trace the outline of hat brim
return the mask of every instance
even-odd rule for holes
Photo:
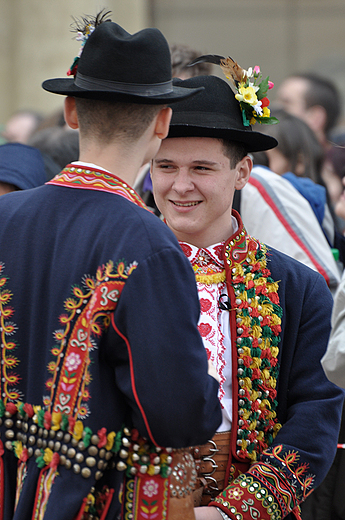
[[[226,139],[230,141],[238,142],[244,144],[247,152],[255,152],[268,150],[276,147],[278,143],[276,139],[270,136],[268,136],[259,132],[249,132],[224,128],[206,127],[205,126],[201,127],[181,124],[182,125],[175,125],[170,127],[167,138],[184,137],[205,137],[222,139]]]
[[[56,78],[47,80],[42,83],[42,88],[49,92],[62,95],[92,99],[103,100],[116,100],[126,102],[145,104],[168,104],[180,101],[188,98],[205,89],[204,87],[192,88],[181,87],[173,86],[173,91],[169,93],[153,96],[149,96],[137,94],[125,94],[117,91],[101,90],[88,90],[76,86],[72,78]]]

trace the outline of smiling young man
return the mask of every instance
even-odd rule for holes
[[[326,348],[329,333],[332,298],[324,279],[317,273],[291,258],[265,245],[248,235],[238,213],[232,210],[234,192],[244,187],[250,175],[252,162],[247,153],[275,147],[276,139],[259,133],[244,125],[239,104],[228,84],[218,77],[209,76],[175,81],[175,85],[206,88],[198,97],[177,103],[174,107],[168,138],[164,139],[152,165],[152,176],[155,200],[169,227],[179,240],[182,249],[192,265],[197,281],[201,311],[198,327],[208,355],[219,375],[223,422],[210,443],[193,450],[199,468],[201,504],[211,507],[196,507],[195,513],[197,520],[229,518],[234,520],[271,519],[299,516],[299,505],[324,478],[335,455],[343,395],[341,391],[326,379],[319,362]]]
[[[147,510],[160,519],[170,514],[174,500],[167,493],[173,487],[175,448],[179,449],[179,467],[189,483],[195,480],[191,457],[182,448],[205,442],[216,430],[221,421],[217,380],[208,373],[208,361],[198,330],[199,303],[193,272],[172,232],[150,212],[131,186],[141,165],[151,160],[168,132],[171,110],[167,105],[199,91],[172,86],[169,45],[158,29],[144,29],[132,35],[117,24],[97,15],[78,24],[78,38],[83,41],[82,51],[72,67],[72,77],[50,79],[43,83],[44,90],[65,96],[65,118],[71,128],[80,128],[80,160],[69,164],[44,186],[14,192],[0,197],[0,327],[1,331],[0,402],[0,519],[5,520],[53,520],[130,519],[136,509],[135,518],[148,519]],[[183,489],[192,506],[191,489]]]

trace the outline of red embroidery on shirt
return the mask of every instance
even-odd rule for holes
[[[212,305],[211,301],[205,298],[201,298],[200,301],[200,307],[202,312],[206,312],[209,311]]]
[[[212,330],[212,326],[206,323],[200,323],[198,326],[198,328],[199,332],[202,337],[207,337],[205,336],[209,335]]]
[[[191,256],[192,252],[192,248],[186,244],[184,243],[180,243],[181,248],[183,252],[187,258]]]
[[[223,244],[222,244],[215,246],[213,249],[214,253],[220,261],[222,258]]]

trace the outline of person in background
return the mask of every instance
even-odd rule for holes
[[[312,130],[323,149],[325,154],[333,148],[332,135],[340,119],[342,112],[342,107],[341,96],[337,87],[334,82],[317,74],[311,72],[293,74],[287,77],[278,88],[276,102],[280,105],[289,113],[304,120]],[[332,197],[335,179],[332,171],[325,160],[321,174],[322,178]]]
[[[322,365],[326,374],[329,379],[340,387],[345,388],[345,276],[344,271],[342,279],[334,299],[334,306],[332,316],[332,329],[330,339],[327,350],[322,360]],[[336,214],[343,219],[345,219],[345,176],[343,179],[344,190],[335,208]]]
[[[170,45],[172,72],[172,77],[176,77],[182,79],[186,79],[200,75],[212,75],[213,65],[205,62],[199,63],[192,67],[188,66],[200,55],[199,51],[185,44],[176,43]]]
[[[41,151],[46,166],[47,176],[47,180],[49,180],[61,171],[62,168],[67,164],[77,160],[79,156],[79,134],[78,130],[73,130],[65,126],[56,125],[54,126],[48,127],[34,133],[29,140],[29,144],[35,147]]]
[[[324,158],[323,150],[309,126],[301,119],[281,109],[272,109],[270,113],[279,119],[279,124],[262,126],[261,131],[276,138],[279,146],[265,152],[267,165],[272,171],[288,180],[307,200],[311,206],[330,246],[334,247],[335,224],[328,203],[330,199],[321,176],[321,171]],[[254,164],[261,164],[261,158],[254,155]]]
[[[337,124],[341,116],[341,96],[335,84],[331,81],[317,74],[305,72],[293,74],[289,76],[282,82],[277,91],[276,102],[281,104],[284,109],[289,113],[304,120],[313,131],[321,145],[325,151],[331,147],[330,136]]]
[[[46,174],[45,165],[41,153],[36,149],[30,146],[19,143],[7,143],[0,146],[0,195],[20,190],[25,190],[43,185],[46,181]]]
[[[0,242],[2,355],[0,415],[1,443],[1,509],[5,520],[68,520],[90,518],[115,519],[137,509],[144,519],[146,506],[162,518],[175,501],[166,492],[176,493],[173,471],[175,456],[180,457],[179,466],[186,481],[185,495],[188,499],[195,477],[191,457],[183,448],[204,442],[215,432],[221,421],[221,410],[217,394],[219,386],[208,361],[198,329],[199,304],[194,275],[172,232],[150,212],[132,187],[139,168],[154,156],[168,131],[171,111],[167,104],[198,94],[198,90],[172,86],[169,45],[159,29],[147,29],[131,34],[107,18],[109,13],[100,12],[96,17],[84,17],[74,26],[83,47],[70,68],[69,77],[46,80],[42,86],[46,91],[65,96],[65,119],[72,129],[80,129],[80,159],[68,165],[44,186],[0,197]]]
[[[314,497],[313,495],[306,501],[303,513],[305,520],[345,520],[344,490],[345,472],[345,408],[344,406],[342,417],[342,422],[338,440],[338,448],[337,453],[330,470],[324,481],[318,489]],[[341,282],[335,295],[332,313],[332,327],[329,341],[326,352],[321,361],[324,370],[328,379],[344,389],[345,386],[345,277],[343,273]],[[338,217],[345,220],[345,182],[344,185],[344,190],[335,207],[335,212]]]
[[[332,297],[322,276],[298,262],[249,235],[238,213],[232,210],[234,191],[243,189],[249,179],[252,166],[249,152],[271,149],[277,144],[274,138],[252,130],[251,123],[254,117],[270,117],[267,110],[259,116],[253,107],[260,107],[251,87],[260,85],[260,75],[251,69],[236,72],[236,97],[228,84],[216,76],[201,76],[182,81],[175,78],[174,85],[205,88],[196,98],[175,103],[169,133],[152,162],[152,176],[155,200],[168,226],[178,238],[182,249],[192,265],[197,281],[201,310],[199,328],[209,357],[217,369],[220,379],[220,396],[223,412],[223,423],[208,445],[195,450],[194,455],[198,460],[200,483],[206,484],[201,503],[210,507],[196,507],[196,519],[239,519],[300,518],[299,505],[324,478],[335,455],[344,393],[327,380],[321,368],[320,360],[326,348],[329,333]]]
[[[343,193],[343,179],[345,175],[345,136],[339,142],[339,144],[335,144],[331,149],[327,151],[325,159],[325,168],[328,172],[328,190],[338,229],[343,235],[345,230],[345,223],[344,216],[339,216],[336,207]]]
[[[33,110],[19,110],[12,115],[6,123],[3,131],[2,136],[6,142],[17,142],[25,144],[27,143],[30,137],[35,131],[43,120],[43,116],[39,113]]]

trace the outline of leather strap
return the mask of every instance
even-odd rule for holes
[[[216,433],[213,438],[204,445],[196,447],[192,450],[198,474],[198,479],[194,496],[196,505],[206,505],[224,489],[225,485],[225,475],[229,459],[231,438],[231,431]],[[200,497],[200,488],[202,488],[202,497]],[[201,499],[200,503],[197,502]]]

